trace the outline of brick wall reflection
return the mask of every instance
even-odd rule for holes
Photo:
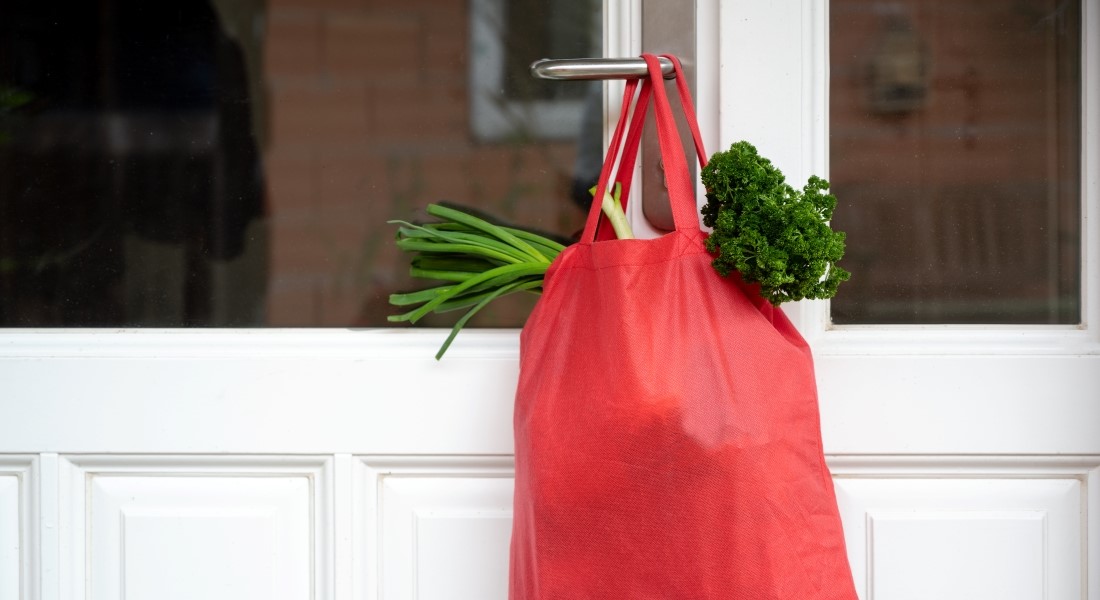
[[[833,0],[831,4],[831,181],[840,203],[834,225],[848,232],[848,254],[844,264],[855,274],[833,303],[833,318],[842,323],[1077,323],[1079,319],[1080,137],[1080,4],[1051,0],[899,1]]]
[[[425,204],[445,200],[475,206],[512,221],[566,234],[580,227],[583,214],[569,199],[575,149],[573,142],[479,142],[471,135],[468,84],[468,3],[445,0],[407,0],[400,2],[337,0],[272,0],[268,6],[263,65],[268,97],[268,143],[264,149],[270,220],[270,270],[267,317],[271,326],[384,326],[390,293],[422,286],[406,279],[407,259],[395,250],[389,218],[416,218]],[[529,300],[487,310],[481,326],[518,326],[531,304]]]

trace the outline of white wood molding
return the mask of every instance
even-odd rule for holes
[[[94,482],[99,478],[116,479],[121,477],[139,481],[146,478],[150,481],[223,478],[236,483],[258,482],[266,486],[280,478],[305,480],[308,492],[308,547],[303,549],[309,555],[308,578],[309,595],[316,598],[332,598],[335,588],[332,549],[334,545],[334,466],[332,457],[296,456],[216,456],[88,455],[60,457],[58,472],[60,480],[59,507],[61,540],[59,574],[62,585],[60,600],[85,600],[92,597],[91,581],[87,569],[93,558],[89,553],[92,540],[89,521]],[[182,496],[173,505],[188,509],[189,500]]]
[[[307,477],[311,482],[315,597],[381,599],[386,577],[399,576],[416,591],[417,555],[452,551],[453,544],[383,555],[394,534],[404,538],[398,548],[411,548],[423,523],[465,527],[459,531],[481,531],[471,519],[508,517],[514,462],[509,455],[471,456],[458,455],[356,456],[344,454],[335,456],[109,455],[79,455],[56,457],[61,528],[60,594],[48,598],[89,598],[84,566],[89,562],[86,524],[90,486],[97,477],[219,477],[236,478]],[[847,493],[873,499],[854,534],[871,540],[858,549],[875,557],[874,543],[888,544],[878,551],[894,557],[891,547],[920,531],[921,518],[941,529],[957,522],[973,542],[985,531],[1020,537],[1052,528],[1053,557],[1080,557],[1081,588],[1087,600],[1100,600],[1098,565],[1088,559],[1100,554],[1100,550],[1100,455],[1055,456],[1051,455],[938,456],[930,455],[830,455],[826,458],[843,502]],[[39,456],[0,456],[0,474],[16,473],[32,482]],[[864,589],[874,589],[866,556],[852,558]],[[878,586],[888,592],[898,569],[880,563]],[[1038,567],[1031,568],[1016,578],[1034,583]],[[1031,546],[1017,544],[1016,560],[1031,555]],[[1067,528],[1067,515],[1079,520],[1079,529]],[[1080,535],[1080,552],[1066,553],[1075,548],[1071,535]],[[478,584],[500,584],[500,573]],[[27,496],[28,507],[47,500]],[[1061,584],[1045,584],[1047,590],[1059,591]],[[1075,568],[1070,564],[1055,572],[1064,574]],[[439,590],[421,590],[426,598]],[[25,597],[38,600],[32,589]],[[877,506],[875,497],[889,502]]]
[[[487,480],[499,482],[511,488],[511,481],[514,476],[514,459],[510,456],[459,456],[428,455],[424,456],[359,456],[353,458],[355,474],[353,486],[354,505],[352,519],[354,534],[353,562],[356,566],[353,587],[354,597],[375,600],[392,597],[405,597],[416,581],[416,549],[394,555],[384,552],[389,541],[386,535],[387,511],[398,510],[387,506],[386,482],[396,480],[433,480],[459,482],[463,480]],[[393,596],[384,593],[390,588],[394,577],[401,579],[396,587],[401,594]],[[509,492],[505,507],[495,506],[496,511],[507,510],[510,518],[511,496]],[[452,503],[452,510],[459,505],[457,499],[441,497],[442,501]],[[416,530],[416,517],[414,513],[408,525],[409,530]]]
[[[0,359],[125,358],[157,359],[198,358],[209,359],[300,358],[321,359],[325,358],[374,359],[432,359],[451,329],[398,327],[370,329],[322,328],[282,329],[108,329],[3,329],[0,333]],[[518,329],[469,329],[463,331],[448,351],[446,359],[513,359],[518,357]]]
[[[1082,0],[1083,22],[1082,59],[1082,116],[1083,120],[1082,151],[1082,248],[1081,253],[1083,280],[1082,307],[1083,325],[1090,334],[1089,339],[1093,345],[1100,344],[1100,227],[1098,223],[1100,219],[1100,5],[1094,2]]]
[[[833,454],[1038,454],[1100,454],[1100,435],[1096,434],[1100,419],[1100,356],[1079,357],[1036,355],[1010,356],[921,355],[843,356],[817,354],[815,358],[825,452]]]
[[[1100,600],[1100,560],[1096,560],[1100,557],[1100,469],[1093,468],[1088,471],[1087,484],[1086,509],[1088,517],[1086,536],[1087,542],[1084,550],[1088,567],[1086,572],[1088,593],[1087,600]]]
[[[826,462],[834,478],[914,478],[929,479],[976,478],[1012,478],[1016,479],[1075,478],[1086,484],[1100,474],[1100,454],[1094,455],[896,455],[827,454]],[[1096,501],[1100,501],[1100,489],[1097,495]]]
[[[119,358],[0,359],[5,400],[17,409],[18,418],[0,420],[0,452],[13,452],[196,454],[420,454],[502,454],[511,452],[512,401],[519,369],[517,358],[469,358],[456,353],[436,362],[434,345],[424,345],[416,358],[299,357]],[[376,351],[383,354],[386,346],[379,344]]]
[[[355,591],[354,582],[358,572],[358,566],[355,561],[355,550],[358,539],[356,523],[356,466],[354,458],[349,454],[336,454],[333,459],[333,523],[334,541],[333,574],[335,582],[334,600],[359,600],[364,597]]]
[[[60,460],[56,453],[49,452],[39,455],[39,493],[38,502],[39,520],[38,527],[40,551],[38,555],[39,563],[39,580],[42,600],[60,600],[62,587],[60,563],[61,559],[60,494],[60,477],[59,468]]]
[[[888,594],[913,578],[898,572],[918,568],[897,562],[905,559],[905,543],[913,546],[912,562],[929,568],[947,558],[919,554],[932,546],[918,538],[950,531],[963,546],[987,546],[988,552],[975,551],[955,568],[954,580],[948,573],[937,574],[958,594],[988,571],[1004,572],[1008,564],[1016,564],[1012,580],[1044,597],[1100,599],[1100,564],[1093,558],[1100,554],[1100,455],[1087,456],[828,456],[843,514],[854,573],[863,598],[872,599],[877,591]],[[888,558],[886,563],[873,564],[879,554]],[[958,549],[945,546],[945,557]],[[1035,595],[1021,590],[1013,591],[1025,597]],[[990,546],[1003,536],[1003,544]],[[878,550],[875,543],[887,545]]]
[[[7,600],[25,599],[34,600],[41,598],[41,590],[38,575],[40,565],[38,558],[41,551],[38,532],[39,498],[39,461],[36,455],[0,455],[0,482],[6,483],[0,491],[0,599]]]

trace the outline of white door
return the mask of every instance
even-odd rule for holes
[[[854,277],[831,303],[804,303],[790,311],[813,346],[816,359],[826,453],[834,476],[857,587],[863,599],[970,598],[1100,598],[1100,500],[1100,381],[1097,229],[1091,217],[1100,207],[1097,173],[1100,10],[1095,2],[857,2],[722,3],[719,12],[721,142],[752,139],[797,183],[812,173],[827,173],[841,202],[833,225],[849,230],[847,262]],[[1046,294],[1047,302],[1031,304],[1032,293]]]
[[[333,328],[199,329],[11,329],[0,336],[0,599],[171,598],[504,598],[511,495],[511,405],[517,366],[516,330],[466,330],[441,362],[431,359],[446,330],[358,329],[338,321]],[[804,303],[789,309],[816,352],[826,452],[835,478],[857,585],[862,598],[1100,599],[1100,383],[1097,231],[1085,218],[1100,209],[1097,177],[1100,10],[1083,0],[1079,43],[1067,47],[1082,56],[1078,205],[1078,318],[1075,323],[995,325],[898,324],[859,312],[837,320],[826,303]],[[388,210],[357,210],[380,185],[409,206],[458,193],[423,173],[447,171],[452,180],[493,160],[511,175],[535,168],[508,161],[509,119],[520,113],[531,135],[554,135],[542,111],[442,89],[428,99],[415,88],[418,78],[433,77],[471,86],[498,73],[502,50],[462,3],[406,2],[400,11],[350,3],[297,3],[269,2],[262,19],[245,18],[215,2],[223,26],[237,39],[282,40],[262,47],[242,42],[244,62],[283,70],[262,96],[268,104],[266,172],[280,187],[269,203],[340,198],[328,219],[356,231],[356,219],[388,217]],[[709,150],[750,139],[796,182],[839,166],[830,149],[831,116],[839,100],[830,90],[830,45],[854,26],[821,2],[697,1],[697,96]],[[301,314],[349,313],[336,272],[303,292],[297,263],[356,264],[344,254],[325,254],[338,233],[316,233],[302,208],[268,224],[270,270],[287,269],[268,291],[288,299],[268,319],[291,326]],[[488,157],[443,166],[407,148],[365,170],[354,152],[362,136],[402,143],[402,131],[447,131],[457,123]],[[603,11],[603,51],[612,56],[635,55],[640,47],[638,2],[608,2]],[[909,15],[915,31],[927,37],[936,3],[865,3],[875,19]],[[884,45],[911,50],[894,61],[935,53],[939,40],[905,34]],[[1065,3],[1038,3],[1023,16],[1038,27],[1061,26]],[[987,75],[979,72],[962,85],[960,111],[978,121],[998,104],[965,105]],[[512,182],[485,182],[461,193],[506,198],[529,181],[517,175]],[[469,3],[488,23],[499,23],[504,2]],[[887,219],[878,226],[896,237],[923,224]],[[148,244],[137,249],[179,261],[175,248]],[[399,67],[411,55],[432,69],[412,72]],[[887,126],[904,132],[906,115],[886,114]],[[289,139],[325,145],[308,151],[280,145]],[[568,162],[560,148],[548,147],[547,161]],[[387,101],[408,111],[370,112]],[[372,87],[371,77],[391,82],[390,88]],[[535,215],[519,204],[511,217]],[[454,140],[430,140],[441,150]],[[462,36],[445,36],[459,22]],[[225,298],[210,304],[231,311]]]

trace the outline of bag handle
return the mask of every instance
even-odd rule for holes
[[[649,88],[644,85],[638,103],[646,107],[641,113],[636,113],[623,155],[620,160],[620,164],[628,165],[624,176],[622,166],[618,174],[622,189],[621,197],[622,207],[626,207],[634,173],[634,167],[640,144],[645,116],[648,110]],[[690,129],[700,168],[706,167],[707,157],[704,149],[692,99],[679,58],[670,54],[660,55],[669,59],[673,66],[677,88],[685,118]],[[655,85],[664,85],[663,78]],[[597,240],[603,239],[597,230]],[[613,235],[606,239],[614,239]],[[694,198],[694,190],[691,197]]]
[[[618,163],[615,180],[623,186],[621,197],[625,203],[633,173],[633,164],[640,141],[641,121],[644,117],[649,101],[649,81],[636,79],[629,79],[626,84],[619,118],[607,151],[582,235],[580,241],[588,244],[597,239],[601,217],[601,207],[603,195],[609,187],[612,172]],[[624,134],[629,129],[626,145],[622,143]],[[634,96],[639,87],[641,88],[636,103]],[[629,169],[624,169],[627,160],[631,161]],[[633,105],[633,115],[630,113]]]
[[[691,132],[700,168],[704,168],[709,160],[702,142],[702,137],[699,129],[696,112],[686,78],[683,73],[681,61],[675,55],[664,54],[660,56],[670,59],[673,64],[675,76],[675,80],[686,122]]]
[[[658,132],[670,201],[673,207],[673,215],[677,230],[698,230],[698,219],[694,197],[694,185],[691,181],[679,136],[664,89],[664,78],[656,57],[645,53],[649,75],[642,82],[628,130],[626,144],[621,143],[623,132],[637,80],[628,80],[619,120],[605,159],[585,228],[580,241],[586,243],[604,239],[613,239],[613,235],[605,237],[598,228],[601,215],[600,207],[604,193],[610,186],[611,172],[619,158],[615,179],[622,185],[621,200],[625,209],[633,176],[633,169],[640,143],[644,120],[649,104],[650,90],[657,89],[657,94],[664,98],[665,114],[663,118],[658,107]],[[706,155],[698,125],[695,111],[679,59],[673,55],[662,55],[672,62],[676,76],[676,83],[686,121],[690,129],[700,166],[706,166]],[[673,169],[677,169],[675,155],[668,154],[672,148],[679,152],[680,176],[673,176],[670,180],[669,157]],[[680,192],[673,192],[674,186],[680,186]],[[652,63],[657,63],[656,74]]]
[[[699,222],[694,194],[695,185],[691,179],[680,137],[664,86],[663,74],[657,56],[643,53],[642,57],[647,64],[653,91],[658,137],[665,177],[665,181],[672,210],[674,224],[677,231],[699,231]],[[677,86],[685,116],[693,136],[701,164],[705,163],[705,157],[695,116],[679,61],[673,57],[669,57],[673,62],[677,77]]]

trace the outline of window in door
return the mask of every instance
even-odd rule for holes
[[[849,251],[844,263],[855,274],[831,305],[835,324],[1079,324],[1081,320],[1081,130],[1082,124],[1081,3],[1052,0],[957,2],[945,0],[833,0],[830,5],[830,180],[841,203],[833,224],[847,233]]]

